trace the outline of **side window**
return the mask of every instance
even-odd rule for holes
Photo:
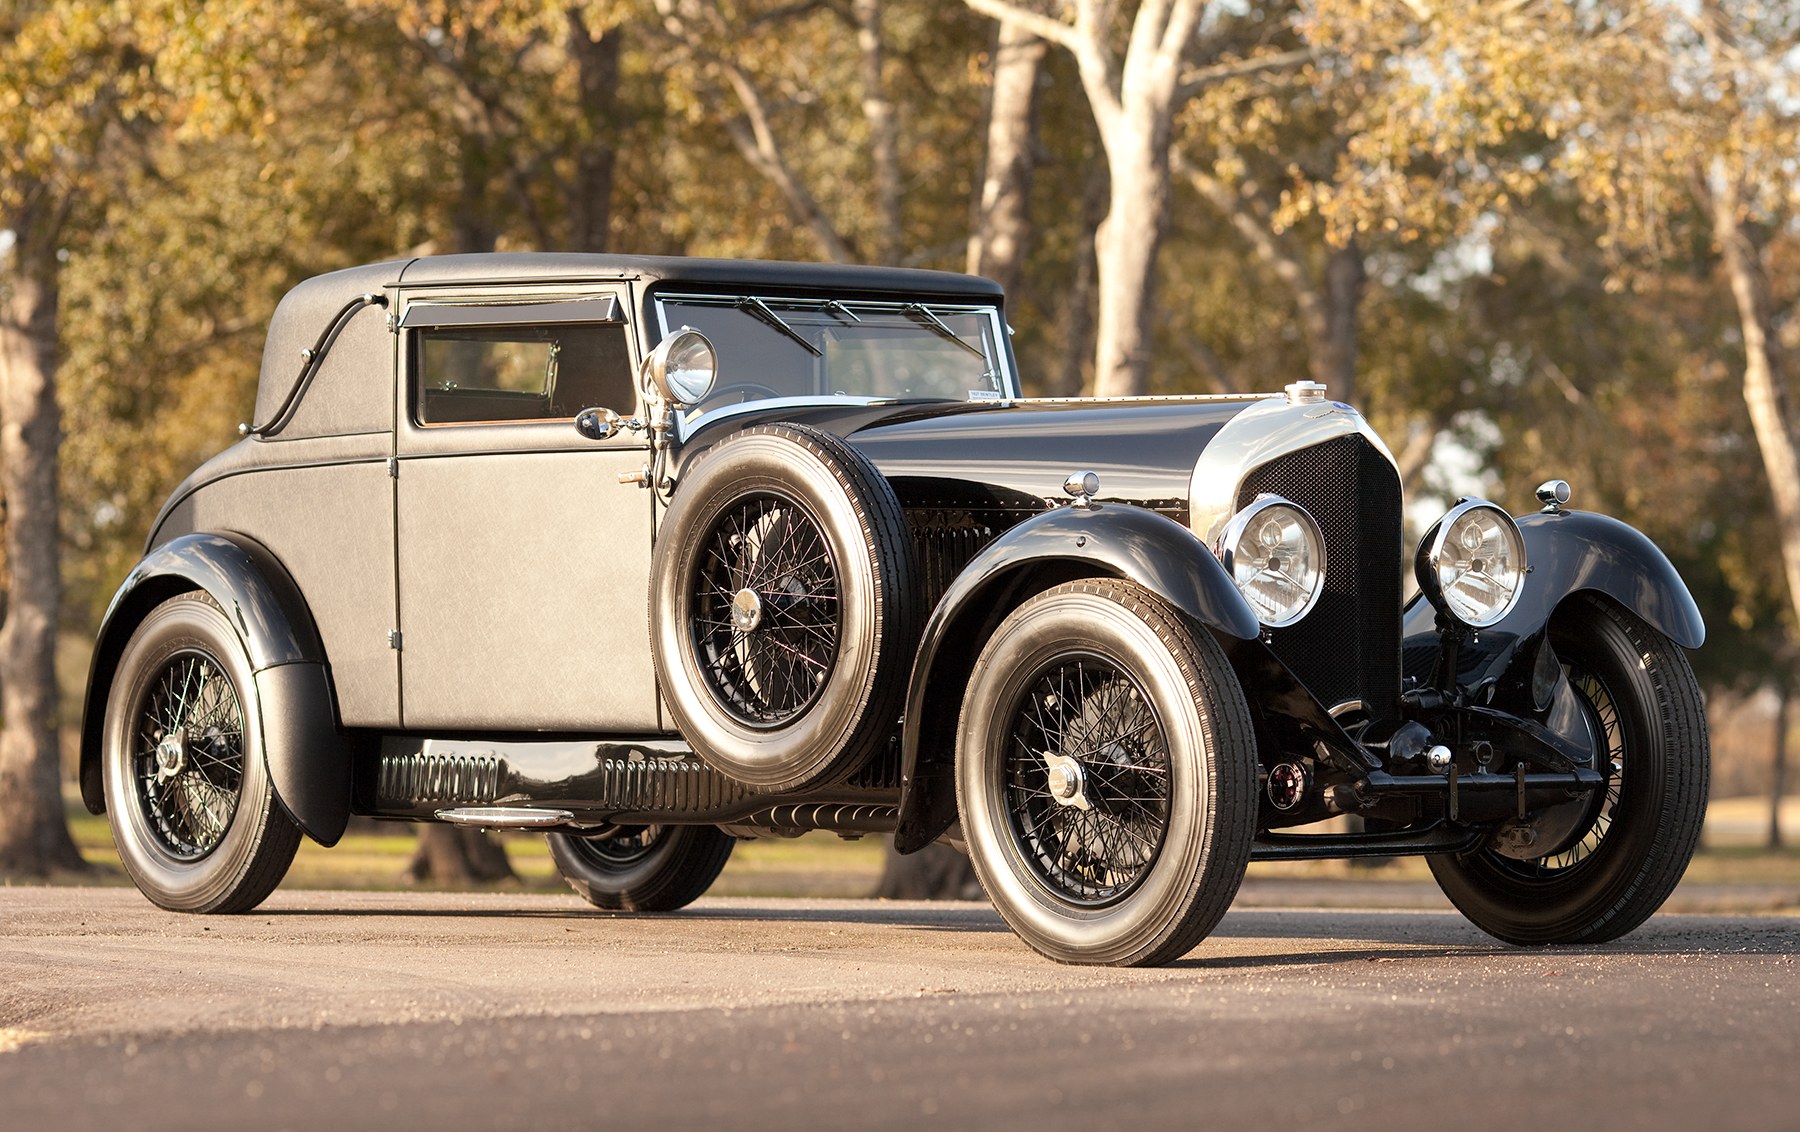
[[[625,326],[621,323],[575,323],[509,326],[455,325],[418,328],[413,346],[416,413],[420,424],[435,424],[568,419],[589,407],[605,407],[628,413],[636,406]]]

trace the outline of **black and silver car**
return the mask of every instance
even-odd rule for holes
[[[555,863],[576,890],[604,909],[674,910],[704,893],[741,837],[890,832],[903,853],[945,838],[965,847],[999,913],[1036,950],[1061,961],[1155,965],[1189,952],[1219,922],[1252,860],[1423,854],[1452,902],[1488,933],[1516,943],[1599,942],[1631,931],[1666,900],[1696,847],[1706,794],[1709,740],[1686,653],[1705,636],[1697,607],[1662,552],[1624,523],[1571,508],[1560,480],[1522,517],[1480,499],[1460,500],[1407,556],[1395,461],[1360,414],[1305,380],[1272,395],[1063,401],[1021,397],[1000,290],[980,278],[911,270],[613,256],[508,254],[395,260],[309,279],[283,299],[269,329],[254,424],[173,492],[104,620],[88,684],[80,765],[85,804],[109,815],[124,864],[149,899],[168,909],[223,912],[253,908],[279,883],[302,835],[332,845],[352,815],[548,832]]]

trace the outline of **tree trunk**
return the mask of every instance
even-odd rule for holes
[[[1094,358],[1095,297],[1097,269],[1095,248],[1097,229],[1107,212],[1109,181],[1104,164],[1095,164],[1090,170],[1083,192],[1079,234],[1074,251],[1073,273],[1063,307],[1065,338],[1062,362],[1056,374],[1054,387],[1046,392],[1053,396],[1078,397],[1087,385],[1086,373]]]
[[[915,853],[902,855],[894,850],[890,841],[882,875],[873,897],[880,899],[913,900],[983,900],[984,895],[968,857],[949,845],[934,843]]]
[[[618,87],[622,26],[590,29],[580,8],[570,8],[566,14],[570,39],[570,50],[576,66],[580,95],[579,112],[587,125],[583,143],[575,155],[575,171],[567,190],[568,212],[567,247],[572,251],[599,252],[608,251],[616,164],[615,138],[619,127]]]
[[[1800,459],[1787,419],[1784,388],[1770,331],[1773,319],[1759,249],[1739,218],[1740,205],[1736,181],[1715,171],[1710,193],[1715,241],[1719,246],[1739,312],[1745,356],[1743,391],[1774,504],[1790,606],[1800,622]]]
[[[869,127],[876,196],[877,239],[876,253],[881,264],[898,265],[904,250],[899,134],[896,109],[885,88],[884,75],[883,9],[882,0],[852,0],[860,56],[863,91],[862,108]]]
[[[1094,392],[1100,397],[1141,395],[1148,392],[1156,259],[1166,226],[1169,191],[1168,123],[1120,120],[1107,144],[1112,203],[1096,235],[1096,257],[1099,287],[1099,300]]]
[[[418,826],[418,847],[404,874],[410,879],[448,885],[485,884],[516,878],[502,844],[479,829],[436,823],[427,823]]]
[[[1353,239],[1347,245],[1329,250],[1324,273],[1325,319],[1324,338],[1313,343],[1310,367],[1314,380],[1327,385],[1334,400],[1352,402],[1356,392],[1357,333],[1359,307],[1367,277],[1363,255]]]
[[[1770,811],[1767,844],[1768,848],[1777,850],[1783,847],[1781,820],[1781,809],[1785,786],[1789,721],[1793,689],[1784,682],[1778,689],[1778,706],[1774,725]]]
[[[967,272],[996,280],[1010,296],[1020,280],[1029,239],[1029,200],[1035,165],[1037,87],[1046,44],[1014,22],[1001,22],[994,54],[993,87],[990,103],[984,176],[979,190],[967,256]]]
[[[0,276],[0,488],[7,503],[5,546],[10,575],[6,620],[0,628],[0,875],[33,876],[86,868],[69,835],[61,799],[55,655],[61,596],[58,514],[58,462],[61,431],[55,384],[58,338],[58,240],[66,211],[40,188],[23,210],[0,224],[14,233],[15,243]]]

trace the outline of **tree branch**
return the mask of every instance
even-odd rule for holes
[[[1310,348],[1316,351],[1330,334],[1326,298],[1310,277],[1305,262],[1289,241],[1281,238],[1243,195],[1191,162],[1178,149],[1171,152],[1172,169],[1187,179],[1200,195],[1214,205],[1291,292],[1307,332]]]
[[[812,233],[826,256],[836,263],[857,263],[860,256],[829,219],[821,205],[788,164],[772,124],[762,93],[751,78],[733,61],[705,46],[705,37],[692,31],[674,0],[656,0],[666,32],[692,56],[719,68],[743,109],[743,119],[726,120],[724,127],[743,157],[782,193],[796,219]],[[727,42],[722,28],[715,28],[717,42]]]
[[[1206,87],[1225,80],[1298,67],[1318,58],[1318,49],[1309,47],[1221,63],[1191,70],[1184,75],[1177,94],[1178,100],[1187,100]]]
[[[999,21],[1011,23],[1023,27],[1039,37],[1055,43],[1079,55],[1083,45],[1075,27],[1061,20],[1028,10],[1006,0],[963,0],[971,10]]]

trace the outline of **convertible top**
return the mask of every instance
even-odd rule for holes
[[[734,290],[852,289],[861,297],[938,295],[1000,299],[1003,290],[990,279],[950,272],[841,264],[579,253],[483,253],[397,259],[332,272],[301,281],[281,301],[271,321],[260,376],[255,420],[268,422],[292,386],[302,363],[301,352],[311,347],[336,314],[358,296],[401,286],[544,283],[624,279],[643,281],[648,291],[663,283],[691,283]],[[341,411],[346,421],[382,419],[387,390],[370,388],[366,404],[353,379],[339,382],[331,371],[371,352],[386,354],[387,340],[380,310],[365,310],[352,317],[328,355],[314,385],[332,389],[333,415]]]
[[[863,294],[886,291],[905,293],[929,292],[1000,297],[1002,288],[990,280],[957,273],[917,269],[817,263],[578,253],[493,253],[424,257],[402,264],[397,281],[407,285],[493,281],[522,282],[631,277],[657,282],[691,282],[761,288],[852,288]]]

